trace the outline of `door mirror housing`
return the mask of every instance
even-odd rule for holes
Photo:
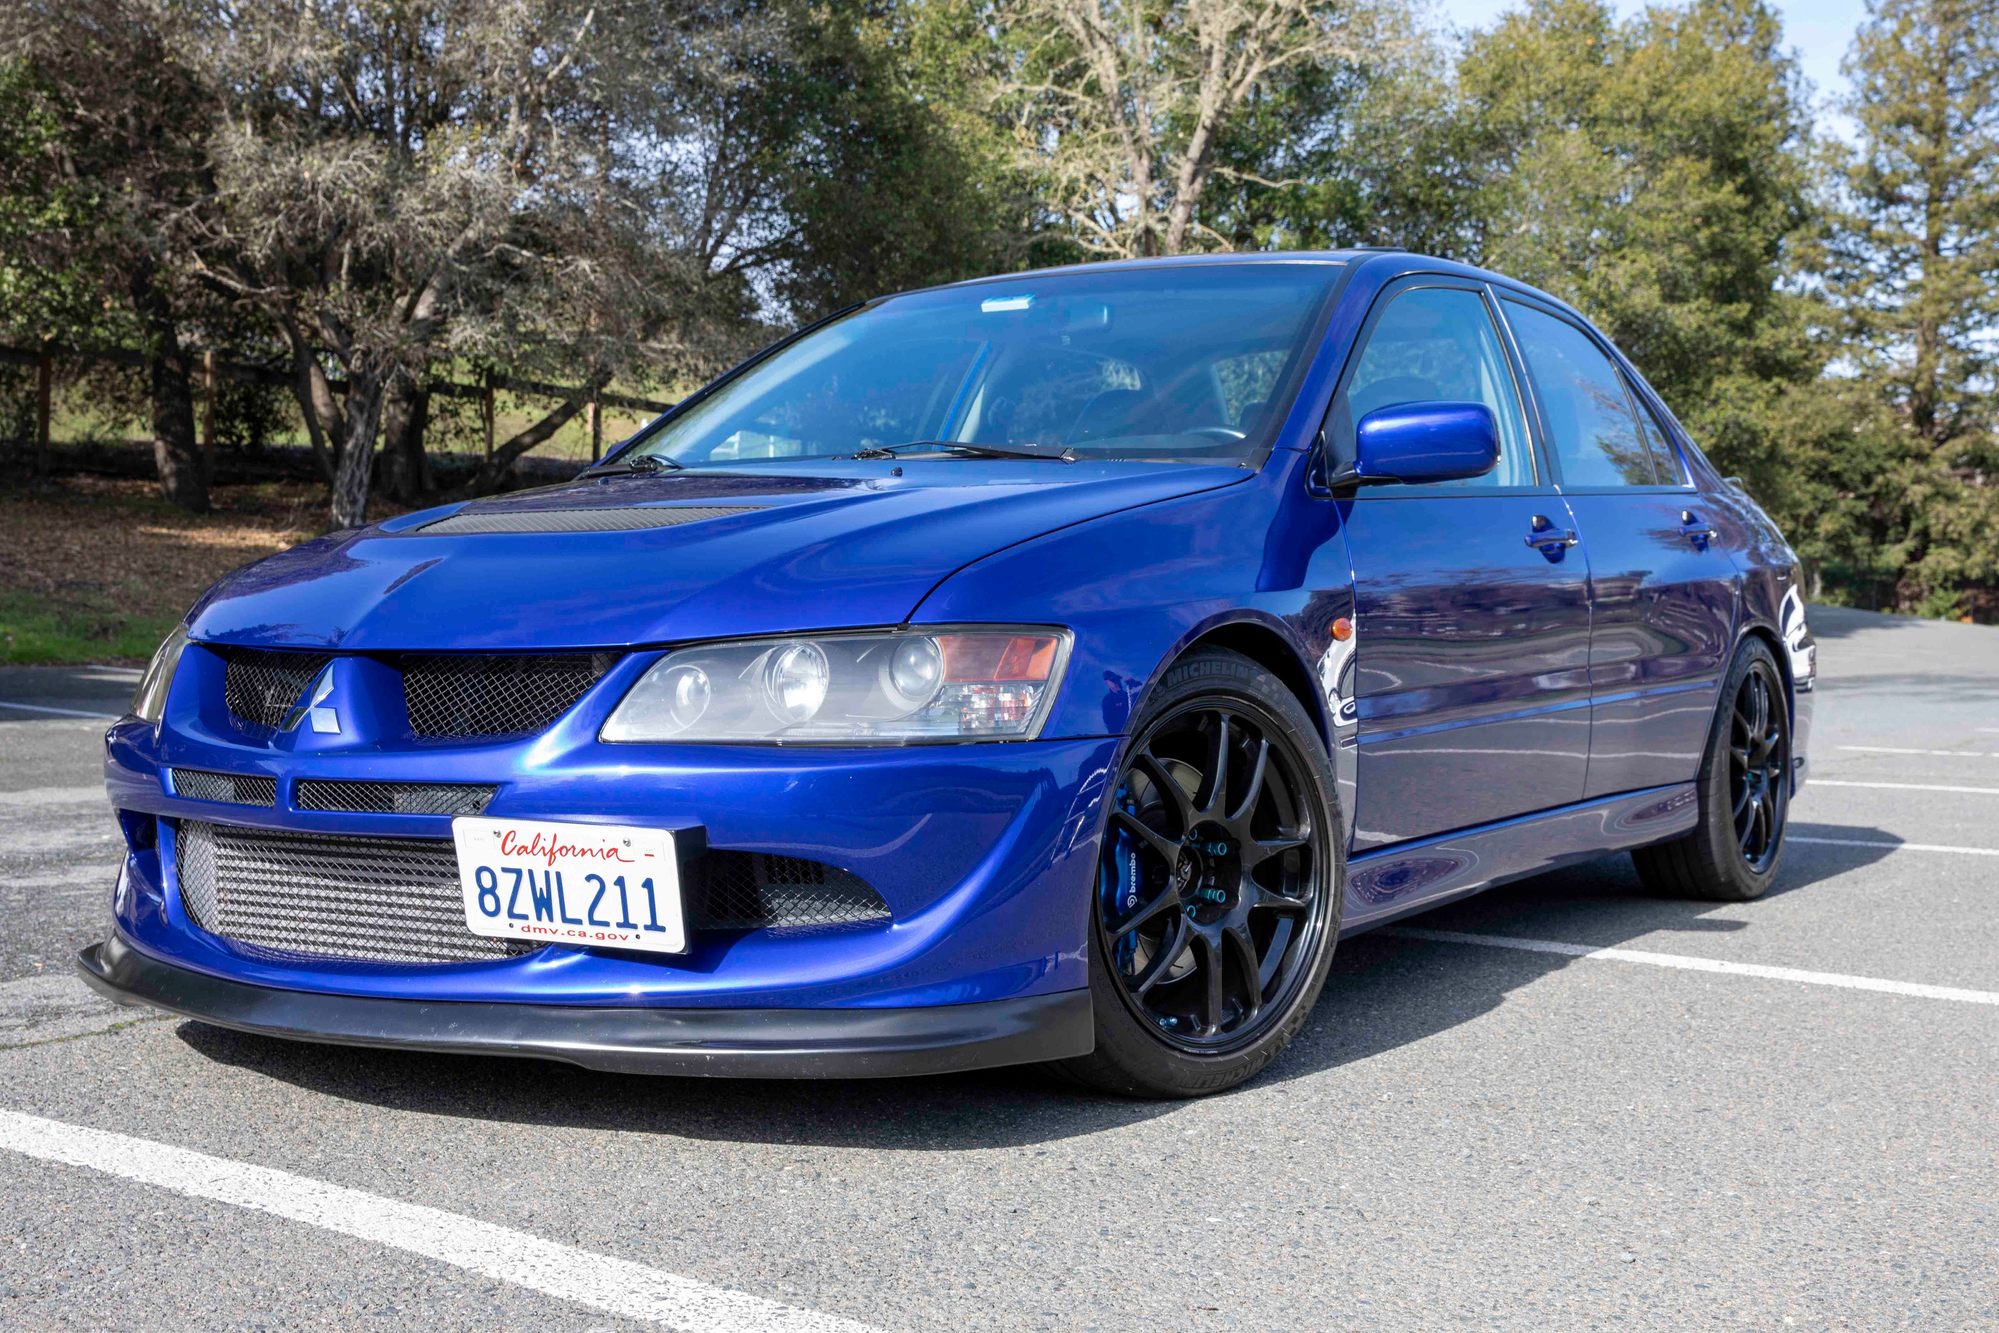
[[[1328,480],[1332,485],[1421,484],[1469,479],[1487,474],[1498,464],[1499,448],[1497,421],[1486,405],[1474,402],[1434,401],[1397,404],[1376,409],[1361,419],[1356,430],[1355,460]]]

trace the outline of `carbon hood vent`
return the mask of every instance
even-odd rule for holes
[[[427,535],[528,534],[633,531],[671,527],[752,512],[763,506],[666,506],[655,505],[588,508],[509,509],[456,513],[423,525],[410,531]]]

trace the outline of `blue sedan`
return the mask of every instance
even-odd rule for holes
[[[1341,937],[1526,874],[1628,848],[1654,890],[1734,901],[1757,897],[1775,875],[1804,758],[1815,670],[1796,557],[1765,514],[1712,466],[1633,366],[1575,310],[1496,274],[1405,253],[1339,252],[1126,262],[994,278],[870,301],[782,341],[690,397],[571,482],[336,532],[240,570],[205,595],[154,657],[129,715],[110,728],[105,773],[127,847],[108,937],[80,957],[85,978],[114,997],[249,1031],[317,1041],[543,1057],[609,1070],[754,1076],[889,1075],[1044,1061],[1087,1085],[1138,1096],[1190,1096],[1230,1087],[1267,1066],[1308,1019]]]

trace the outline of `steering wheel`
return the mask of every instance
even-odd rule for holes
[[[1200,436],[1206,436],[1227,442],[1241,441],[1247,438],[1246,432],[1228,426],[1214,425],[1197,428],[1182,433]]]

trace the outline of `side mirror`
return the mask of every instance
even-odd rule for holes
[[[1490,409],[1481,403],[1438,401],[1389,405],[1368,413],[1356,427],[1355,461],[1332,480],[1333,484],[1421,484],[1474,478],[1488,473],[1497,465],[1499,449],[1496,419]]]

